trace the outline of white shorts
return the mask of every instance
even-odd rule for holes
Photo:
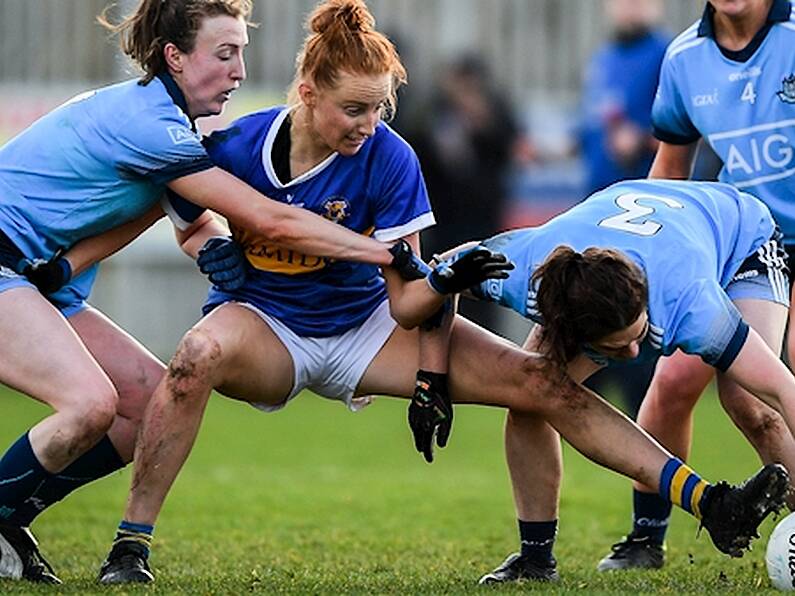
[[[300,337],[279,320],[263,312],[250,303],[237,303],[258,315],[271,329],[287,349],[292,358],[295,372],[293,387],[286,399],[280,404],[251,403],[255,407],[264,411],[275,411],[281,409],[294,397],[304,389],[309,389],[323,397],[344,402],[351,411],[357,411],[372,402],[370,397],[353,398],[355,391],[368,366],[389,339],[397,325],[389,311],[389,303],[385,299],[363,324],[339,335],[327,337]]]

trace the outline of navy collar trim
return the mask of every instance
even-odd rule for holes
[[[774,0],[767,16],[766,23],[768,26],[762,29],[769,29],[769,25],[780,22],[785,22],[790,19],[791,9],[791,4],[790,0]],[[714,28],[714,18],[715,10],[711,3],[707,2],[699,25],[698,32],[698,37],[709,37],[714,39],[715,35]]]
[[[155,76],[161,81],[172,100],[185,114],[191,122],[191,127],[195,133],[196,131],[196,125],[194,119],[190,117],[188,110],[187,101],[183,93],[172,76],[168,73],[161,73]]]

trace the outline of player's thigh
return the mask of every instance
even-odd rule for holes
[[[419,357],[419,333],[417,329],[407,330],[397,326],[387,341],[366,369],[357,389],[357,395],[386,395],[408,397],[412,395],[417,372],[420,366]]]
[[[140,419],[151,395],[165,373],[165,365],[138,341],[98,310],[90,307],[68,318],[69,322],[95,359],[110,378],[119,393],[118,413],[125,418]]]
[[[202,355],[200,366],[213,366],[212,376],[214,388],[227,397],[244,401],[271,404],[282,403],[291,391],[294,381],[294,370],[292,357],[285,346],[267,323],[256,313],[238,304],[228,303],[215,309],[192,328],[180,344],[180,350],[184,350],[186,359],[191,357],[188,338],[192,333],[205,347],[209,346],[209,355]]]
[[[535,353],[529,352],[462,317],[457,317],[453,329],[450,345],[449,371],[451,395],[454,401],[506,407],[522,412],[535,412],[543,409],[543,399],[564,374],[547,360]]]
[[[746,322],[757,332],[776,354],[781,353],[786,326],[789,315],[789,311],[787,307],[779,303],[766,300],[748,299],[742,299],[733,301]]]
[[[4,384],[23,392],[59,410],[66,408],[75,400],[97,398],[115,399],[115,390],[110,380],[64,317],[35,290],[25,287],[19,287],[0,293],[0,337],[5,338],[0,344],[0,379]]]

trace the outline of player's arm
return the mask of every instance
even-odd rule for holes
[[[358,261],[387,266],[392,263],[392,255],[388,252],[389,246],[373,239],[351,231],[304,209],[294,207],[269,199],[226,171],[216,167],[173,180],[167,185],[175,192],[189,201],[222,214],[233,224],[250,230],[282,246],[311,255],[324,256],[342,260]]]
[[[661,141],[648,175],[649,178],[677,179],[687,179],[690,177],[695,157],[697,146],[697,142],[681,145],[674,144]]]
[[[736,357],[725,373],[732,380],[780,413],[786,422],[791,433],[795,436],[795,377],[774,353],[757,332],[749,328],[748,336]]]
[[[99,235],[83,239],[63,253],[57,253],[49,260],[26,261],[19,266],[20,272],[45,295],[53,293],[92,265],[117,252],[136,238],[165,214],[159,205],[155,205],[142,216]]]

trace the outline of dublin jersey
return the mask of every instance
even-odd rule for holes
[[[99,234],[142,215],[160,200],[169,181],[210,168],[212,164],[185,112],[185,99],[173,80],[167,74],[143,86],[132,80],[79,95],[40,119],[0,149],[0,228],[25,255],[32,258],[50,258],[57,249],[67,249],[82,239]],[[165,205],[167,211],[189,221],[196,218],[201,210],[175,197],[173,205]],[[87,295],[96,272],[95,266],[71,283],[83,297]]]
[[[419,231],[434,223],[424,182],[414,150],[386,124],[380,123],[355,155],[347,157],[334,153],[307,172],[289,181],[280,180],[274,160],[274,145],[281,128],[289,134],[288,109],[282,106],[255,113],[239,119],[226,130],[211,134],[205,143],[213,162],[246,182],[270,198],[314,212],[340,225],[383,241],[391,241]],[[385,283],[376,265],[337,261],[297,253],[275,245],[263,237],[233,226],[233,235],[243,248],[250,266],[244,288],[231,293],[212,288],[204,312],[228,300],[248,302],[281,321],[300,336],[323,337],[337,335],[363,323],[386,297]]]
[[[774,0],[765,26],[745,50],[734,52],[720,48],[715,41],[712,25],[712,7],[708,5],[704,17],[681,34],[669,45],[662,67],[659,86],[652,113],[655,134],[660,140],[674,144],[688,144],[702,136],[724,163],[718,178],[756,196],[769,206],[789,244],[795,241],[795,98],[795,17],[789,1]]]
[[[774,224],[766,205],[726,184],[655,180],[637,180],[617,183],[599,192],[542,226],[503,233],[483,243],[491,249],[505,253],[517,266],[506,280],[487,280],[475,292],[479,297],[505,305],[526,317],[543,324],[536,306],[536,288],[529,285],[531,275],[558,245],[567,245],[580,252],[590,247],[608,247],[622,251],[646,273],[649,295],[648,309],[650,329],[642,347],[641,355],[670,354],[678,348],[690,354],[699,354],[706,362],[723,370],[731,364],[747,335],[747,327],[724,290],[745,259],[770,238],[774,230]]]

